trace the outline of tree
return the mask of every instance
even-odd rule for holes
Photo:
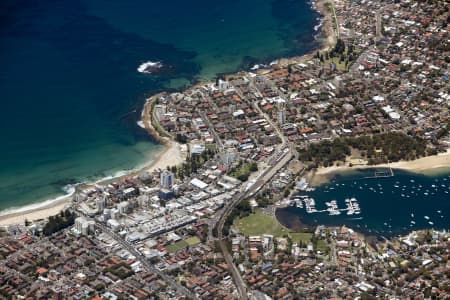
[[[333,51],[339,54],[340,54],[344,53],[345,49],[345,43],[339,38],[338,38],[335,46]]]
[[[175,138],[176,141],[180,143],[185,144],[187,143],[187,138],[184,134],[180,134],[178,133]]]

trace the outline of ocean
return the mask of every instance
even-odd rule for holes
[[[450,170],[446,169],[436,173],[424,175],[394,169],[394,176],[383,178],[370,178],[374,176],[374,170],[353,171],[337,174],[330,182],[319,186],[314,191],[306,192],[301,192],[297,195],[304,195],[314,199],[316,208],[318,212],[308,213],[305,207],[290,206],[277,210],[277,218],[284,225],[291,228],[298,228],[307,225],[314,227],[320,224],[332,226],[340,226],[345,225],[365,234],[387,237],[404,234],[410,231],[430,228],[450,230]],[[327,209],[326,203],[335,199],[339,209],[347,209],[346,199],[355,198],[360,208],[360,214],[347,214],[348,211],[343,211],[338,215],[330,215],[328,211],[322,211]]]
[[[136,124],[146,97],[163,90],[181,88],[199,80],[212,79],[218,73],[231,72],[282,56],[300,55],[309,52],[318,46],[319,41],[315,38],[319,17],[308,2],[297,0],[246,0],[212,1],[200,0],[132,1],[80,0],[65,1],[47,0],[2,0],[0,4],[0,91],[1,106],[0,133],[2,142],[0,149],[0,210],[11,209],[63,195],[77,183],[118,175],[152,160],[164,148]],[[137,67],[147,61],[160,61],[163,66],[161,72],[149,74],[139,73]]]

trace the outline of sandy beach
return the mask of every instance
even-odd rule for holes
[[[0,226],[24,224],[25,220],[34,221],[44,219],[57,214],[66,206],[71,204],[72,199],[72,195],[63,197],[55,201],[51,201],[49,204],[36,207],[38,205],[32,205],[23,207],[17,212],[7,213],[0,216]],[[154,161],[151,165],[144,168],[131,174],[125,175],[114,179],[114,181],[122,179],[127,177],[134,176],[138,173],[143,171],[147,171],[151,172],[158,169],[165,169],[166,167],[181,164],[184,160],[184,156],[178,144],[174,142],[170,142],[168,145]],[[90,185],[85,185],[84,187],[92,186]],[[106,181],[110,182],[111,180]]]
[[[446,151],[437,155],[425,157],[410,161],[401,161],[388,164],[370,165],[360,165],[352,167],[348,166],[347,164],[339,166],[323,167],[319,168],[308,173],[306,177],[311,184],[315,186],[328,182],[333,173],[351,171],[353,170],[375,168],[381,168],[390,167],[394,169],[400,169],[416,173],[428,174],[439,169],[450,168],[450,148]]]
[[[23,210],[19,212],[4,215],[0,217],[0,226],[15,225],[24,224],[25,220],[32,221],[45,219],[50,216],[57,215],[60,211],[64,209],[66,205],[70,205],[72,196],[68,196],[61,200],[50,203],[46,206],[39,207],[34,209],[31,206],[28,210],[27,207],[23,207]]]
[[[170,166],[178,165],[185,161],[186,154],[181,151],[180,144],[170,139],[159,136],[156,130],[153,128],[150,115],[151,111],[151,103],[148,101],[144,108],[142,120],[146,130],[158,139],[162,143],[165,145],[165,149],[153,160],[147,164],[142,168],[136,170],[128,174],[111,179],[96,182],[96,184],[107,184],[112,181],[116,181],[135,176],[141,172],[144,171],[152,172],[159,169],[164,169]],[[10,213],[6,212],[2,215],[0,215],[0,226],[24,224],[25,220],[32,221],[45,219],[49,217],[57,214],[67,206],[71,204],[73,194],[55,199],[54,201],[50,200],[35,204],[28,205]],[[92,186],[92,184],[87,184],[78,187],[78,191]]]

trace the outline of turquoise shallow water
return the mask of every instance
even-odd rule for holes
[[[163,148],[136,125],[145,97],[169,87],[179,87],[200,79],[208,79],[220,72],[231,72],[250,65],[255,61],[271,59],[275,57],[308,52],[316,46],[313,27],[318,23],[318,14],[312,11],[308,2],[291,0],[250,0],[215,2],[203,0],[133,1],[80,0],[66,1],[47,0],[37,1],[5,0],[0,2],[0,96],[2,108],[0,122],[0,210],[36,202],[63,194],[63,188],[78,182],[94,180],[133,168],[153,158]],[[164,62],[165,70],[159,74],[143,74],[136,71],[138,65],[148,60]]]
[[[302,194],[312,197],[315,201],[317,210],[323,210],[327,208],[325,202],[336,200],[339,208],[346,208],[345,199],[355,197],[360,205],[361,211],[360,215],[348,215],[344,211],[339,215],[329,215],[328,212],[307,213],[305,208],[291,207],[278,210],[277,215],[280,222],[290,227],[294,226],[300,222],[315,226],[319,224],[332,225],[346,225],[364,233],[383,236],[391,236],[405,233],[412,230],[429,228],[444,229],[450,229],[450,170],[443,171],[428,175],[416,174],[394,169],[394,176],[387,178],[366,178],[374,175],[373,171],[368,170],[339,174],[330,182],[319,187],[314,191]]]

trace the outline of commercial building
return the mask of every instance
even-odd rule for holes
[[[160,177],[160,184],[161,188],[166,189],[171,189],[173,186],[175,179],[175,177],[173,173],[167,170],[165,170],[161,172]]]

